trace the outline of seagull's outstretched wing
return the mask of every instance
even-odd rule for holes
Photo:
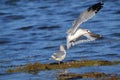
[[[98,34],[89,33],[82,35],[84,36],[88,39],[83,40],[79,40],[71,43],[72,45],[73,46],[81,43],[93,41],[97,39],[99,39],[104,38],[102,36]]]
[[[78,18],[73,22],[72,28],[70,28],[67,32],[67,34],[72,33],[70,34],[74,34],[77,29],[79,26],[81,24],[89,19],[95,15],[103,6],[102,7],[103,3],[101,2],[98,3],[93,5],[86,10],[82,12]]]

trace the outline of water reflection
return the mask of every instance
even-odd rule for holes
[[[57,75],[66,74],[68,73],[68,70],[66,69],[57,69],[56,72]]]

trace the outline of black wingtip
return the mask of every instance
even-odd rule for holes
[[[90,10],[95,11],[96,14],[101,8],[102,8],[104,3],[102,1],[100,2],[95,4],[88,8],[88,11],[92,11]]]
[[[89,35],[97,39],[102,39],[104,37],[98,34],[89,33],[91,34]]]

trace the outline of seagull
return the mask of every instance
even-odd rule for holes
[[[56,52],[52,55],[50,59],[52,59],[58,61],[59,66],[60,65],[60,61],[62,61],[66,56],[66,51],[64,45],[60,45],[60,50]]]
[[[67,32],[67,38],[66,36],[67,40],[67,48],[68,50],[71,46],[71,41],[73,41],[72,44],[74,44],[74,41],[78,38],[82,36],[86,36],[84,37],[88,38],[88,40],[82,41],[80,42],[85,42],[94,40],[102,37],[100,36],[102,35],[94,34],[88,30],[86,29],[79,28],[80,25],[84,22],[88,20],[94,16],[103,6],[103,4],[104,3],[100,2],[98,3],[97,3],[91,6],[80,14],[80,16],[73,22],[72,27],[73,28],[70,28]]]

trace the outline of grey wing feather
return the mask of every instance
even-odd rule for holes
[[[63,56],[64,55],[65,55],[64,51],[59,51],[55,53],[51,56],[54,56],[55,58],[59,58]]]
[[[89,11],[87,10],[85,11],[79,16],[77,20],[75,20],[73,24],[72,31],[71,30],[72,34],[77,30],[80,25],[81,24],[89,19],[95,15],[95,12],[93,11]]]
[[[70,33],[74,34],[78,28],[80,24],[81,24],[89,19],[95,15],[103,6],[102,7],[103,3],[101,2],[98,3],[93,5],[83,12],[82,12],[78,18],[78,19],[75,20],[72,26],[73,27],[69,29],[67,33],[68,34]]]
[[[72,43],[71,42],[72,46],[82,43],[91,41],[93,40],[85,39],[87,40],[82,40],[76,41]]]
[[[96,39],[95,37],[92,37],[89,33],[87,34],[82,35],[84,36],[88,39],[84,40],[80,40],[72,43],[73,46],[77,44],[87,42],[92,41]]]
[[[102,36],[97,34],[90,33],[82,35],[88,38],[85,40],[80,40],[72,43],[72,46],[74,46],[74,45],[86,42],[93,41],[93,40],[102,38]]]

